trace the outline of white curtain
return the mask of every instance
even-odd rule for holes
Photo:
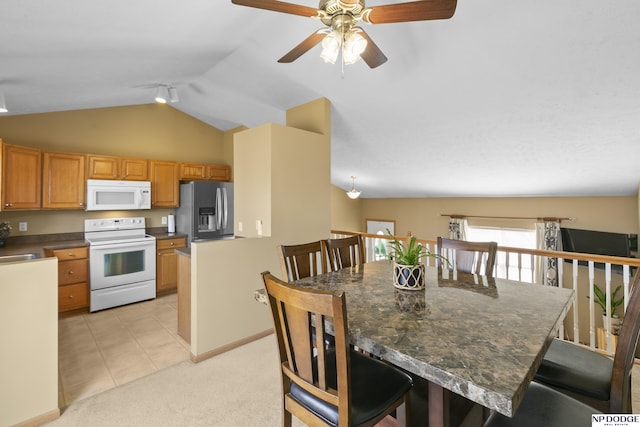
[[[562,246],[560,236],[560,222],[554,219],[550,220],[539,220],[536,224],[536,237],[537,249],[542,250],[553,250],[558,251],[562,250]],[[558,286],[558,259],[554,257],[537,257],[536,264],[536,283],[541,283],[548,286]]]
[[[449,238],[453,240],[466,240],[467,234],[468,223],[466,218],[450,217],[449,226]]]

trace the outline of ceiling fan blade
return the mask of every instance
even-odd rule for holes
[[[290,63],[294,61],[319,43],[323,40],[327,33],[327,29],[320,29],[312,34],[295,47],[281,58],[277,61],[280,63]]]
[[[455,11],[457,4],[457,0],[422,0],[417,1],[393,4],[378,6],[374,6],[363,11],[362,18],[363,21],[374,24],[404,22],[443,19],[448,19],[452,17]]]
[[[367,46],[360,56],[367,64],[372,69],[377,67],[383,64],[387,61],[387,58],[377,45],[373,41],[365,31],[360,27],[355,27],[367,42]]]
[[[307,17],[314,17],[318,16],[318,10],[310,7],[274,0],[232,0],[232,4],[240,5],[285,13]]]

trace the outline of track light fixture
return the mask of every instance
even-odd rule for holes
[[[174,103],[178,102],[179,100],[176,88],[172,85],[160,84],[162,85],[158,85],[157,93],[155,99],[156,102],[161,103],[165,103],[169,102]]]
[[[8,111],[5,100],[4,93],[0,91],[0,113],[7,113]]]

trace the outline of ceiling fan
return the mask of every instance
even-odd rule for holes
[[[456,10],[457,0],[424,0],[377,6],[366,8],[364,0],[321,0],[317,9],[311,7],[274,0],[231,0],[234,4],[318,19],[328,27],[316,31],[277,61],[281,63],[291,63],[322,41],[323,50],[321,56],[327,62],[334,63],[341,51],[344,64],[351,64],[362,58],[370,68],[375,68],[386,62],[387,58],[361,27],[357,25],[359,21],[372,24],[392,23],[451,18]]]

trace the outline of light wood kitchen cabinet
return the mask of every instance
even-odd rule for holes
[[[3,210],[16,210],[41,209],[42,184],[42,158],[40,150],[7,144],[3,144],[2,169],[2,206]]]
[[[152,207],[179,207],[179,163],[162,161],[150,160],[149,165],[151,188],[151,193]]]
[[[180,163],[180,180],[201,180],[205,179],[206,175],[206,165],[202,164],[188,163]]]
[[[180,163],[180,180],[205,180],[228,181],[230,180],[230,167],[223,165],[217,165],[194,163]]]
[[[89,272],[88,247],[73,247],[62,249],[45,249],[45,255],[48,257],[58,257],[58,311],[62,312],[89,307]]]
[[[125,158],[112,156],[106,156],[88,155],[87,177],[90,179],[98,179],[129,180],[144,181],[148,180],[148,161],[144,159]]]
[[[186,236],[182,236],[156,240],[157,257],[156,260],[156,289],[157,293],[169,291],[175,291],[177,288],[178,276],[177,267],[178,257],[174,249],[186,248]]]
[[[220,181],[228,181],[231,179],[230,172],[230,167],[222,165],[207,165],[207,179],[211,180]]]
[[[85,155],[72,153],[43,152],[43,184],[42,207],[46,209],[84,209],[86,197],[85,184]]]

